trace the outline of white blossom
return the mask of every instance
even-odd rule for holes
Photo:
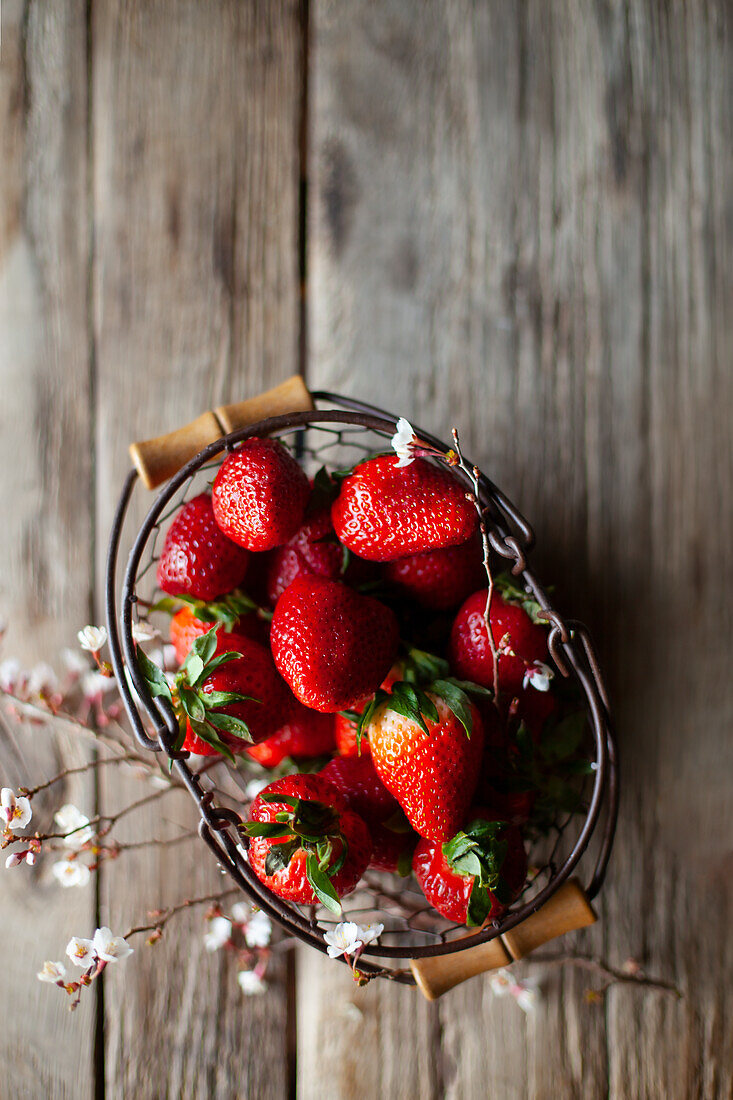
[[[267,988],[267,984],[259,974],[254,970],[240,970],[237,975],[237,980],[242,992],[246,995],[255,995],[263,993]]]
[[[56,983],[63,980],[67,973],[65,965],[61,961],[55,962],[48,960],[44,962],[42,970],[36,974],[39,981],[50,983]]]
[[[96,959],[96,953],[92,939],[87,939],[76,937],[72,937],[66,948],[66,954],[76,966],[85,968],[89,967]]]
[[[154,639],[160,637],[160,631],[154,625],[144,620],[132,624],[132,635],[135,642],[140,644]]]
[[[9,658],[0,662],[0,689],[5,692],[12,693],[22,676],[22,669],[19,661],[13,658]]]
[[[96,626],[88,625],[78,632],[77,637],[81,648],[92,653],[96,653],[103,648],[107,640],[107,629],[103,626],[98,627]]]
[[[32,866],[36,863],[37,856],[35,852],[31,850],[25,851],[25,861],[27,865]]]
[[[76,886],[83,887],[89,883],[91,875],[88,866],[77,859],[64,859],[53,864],[51,869],[54,877],[61,886],[67,888]]]
[[[329,932],[324,933],[324,939],[327,945],[327,952],[330,958],[337,958],[343,954],[352,955],[364,945],[359,935],[360,930],[358,925],[354,922],[340,922]]]
[[[113,676],[108,676],[96,669],[90,669],[82,675],[80,682],[81,689],[84,696],[87,700],[95,699],[104,694],[116,689],[116,681]]]
[[[123,959],[133,953],[133,949],[122,936],[115,936],[108,927],[104,926],[95,931],[93,939],[94,948],[98,957],[105,962],[113,962]]]
[[[404,467],[412,463],[415,457],[414,450],[417,438],[411,425],[404,417],[400,417],[396,424],[396,431],[391,440],[391,445],[398,457],[397,468]]]
[[[520,1008],[527,1014],[534,1012],[536,1008],[538,999],[538,993],[536,989],[524,986],[515,994],[515,998]]]
[[[61,655],[65,666],[69,672],[75,676],[80,675],[87,671],[89,667],[88,660],[75,649],[64,648]]]
[[[234,921],[239,924],[245,924],[250,918],[251,912],[252,912],[248,904],[244,902],[236,902],[231,909],[231,914]]]
[[[219,916],[212,919],[209,923],[209,929],[203,937],[205,949],[209,952],[213,952],[217,950],[230,940],[232,931],[232,924],[230,920],[223,916]]]
[[[539,992],[536,986],[536,981],[530,980],[516,981],[508,969],[502,967],[491,975],[489,981],[490,987],[495,996],[511,995],[522,1010],[528,1014],[534,1011],[539,1000]]]
[[[362,926],[358,926],[358,934],[363,946],[377,942],[384,930],[384,925],[381,923],[372,923]]]
[[[51,666],[44,662],[35,665],[31,670],[28,679],[28,691],[32,694],[36,695],[44,692],[48,693],[56,690],[58,686],[58,680],[55,672]]]
[[[244,927],[244,936],[247,946],[251,948],[262,947],[266,947],[270,942],[272,931],[272,926],[269,918],[263,911],[256,911],[251,914]]]
[[[5,865],[6,869],[10,869],[20,864],[24,859],[23,853],[17,852],[13,852],[6,858]]]
[[[539,661],[535,661],[533,665],[526,668],[523,679],[523,687],[525,688],[530,684],[537,690],[543,692],[549,691],[550,687],[550,682],[554,674],[552,669],[547,665]]]
[[[4,821],[7,827],[13,832],[17,832],[25,828],[31,820],[32,814],[31,804],[28,798],[24,796],[16,796],[13,790],[9,788],[2,788],[0,795],[0,821]]]
[[[68,847],[74,850],[79,850],[94,836],[94,830],[89,824],[89,820],[75,805],[68,803],[61,807],[53,817],[62,832],[66,834],[65,842]]]

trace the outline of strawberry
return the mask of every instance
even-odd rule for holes
[[[229,632],[233,630],[240,634],[267,645],[269,641],[268,623],[256,614],[255,607],[245,596],[241,598],[235,593],[221,601],[211,603],[189,600],[173,614],[169,629],[170,638],[179,664],[184,661],[195,638],[207,633],[217,621],[223,623],[223,631]]]
[[[494,641],[498,652],[499,694],[513,697],[521,692],[526,673],[538,662],[544,662],[548,655],[546,631],[532,620],[522,606],[504,599],[500,592],[495,590],[491,600],[490,619]],[[480,590],[470,595],[459,610],[452,626],[449,647],[451,665],[456,675],[486,687],[493,687],[493,661],[486,623],[484,616],[487,598],[487,590]]]
[[[215,478],[212,495],[214,517],[222,531],[237,544],[253,551],[264,551],[280,546],[293,536],[302,521],[310,490],[306,475],[284,446],[275,440],[253,438],[245,442],[224,460]]]
[[[484,738],[480,715],[463,690],[450,681],[438,680],[426,693],[405,683],[395,684],[390,695],[378,691],[362,717],[369,740],[372,759],[385,786],[395,795],[412,827],[422,836],[438,841],[448,840],[463,823],[477,783]]]
[[[264,767],[272,768],[278,766],[287,756],[297,761],[311,759],[331,753],[335,749],[334,716],[312,710],[293,700],[290,715],[282,726],[272,735],[258,745],[248,747],[247,754]]]
[[[166,535],[157,568],[157,583],[161,590],[173,596],[188,595],[207,601],[211,600],[237,587],[244,578],[249,558],[248,552],[227,538],[215,521],[211,497],[204,493],[187,502],[178,512]]]
[[[410,861],[416,838],[401,812],[397,801],[383,784],[369,756],[335,757],[319,773],[341,791],[350,806],[367,823],[373,842],[373,851],[369,866],[378,870],[396,872],[404,866],[409,870]]]
[[[275,609],[271,627],[271,646],[276,666],[297,698],[308,707],[327,712],[356,708],[363,704],[385,677],[395,657],[399,639],[399,628],[393,612],[382,603],[354,591],[342,583],[321,577],[299,576],[282,594]]]
[[[466,489],[448,469],[418,457],[407,467],[398,467],[395,455],[382,455],[363,462],[343,481],[339,494],[332,506],[332,518],[335,531],[340,541],[358,556],[375,561],[391,561],[405,556],[463,543],[476,531],[478,520],[476,510],[466,498]]]
[[[443,844],[430,840],[420,840],[415,849],[413,866],[418,882],[430,904],[449,920],[475,927],[500,916],[521,891],[526,875],[527,861],[520,831],[516,826],[500,821],[490,820],[485,810],[477,809],[472,812],[470,823],[449,841]]]
[[[358,756],[369,752],[369,743],[363,732],[359,744],[357,736],[360,715],[355,712],[347,712],[335,714],[335,736],[337,752],[342,756]],[[404,660],[398,660],[391,667],[380,688],[387,692],[391,689],[392,685],[403,678]]]
[[[253,640],[235,632],[221,634],[218,625],[194,640],[188,655],[177,675],[172,689],[162,672],[138,646],[137,653],[138,662],[152,694],[165,697],[175,709],[181,730],[180,747],[207,755],[202,743],[232,759],[232,754],[269,737],[282,722],[292,704],[292,697],[274,667],[269,651]]]
[[[273,782],[253,800],[245,829],[250,838],[248,856],[250,865],[261,881],[280,897],[304,905],[320,902],[333,912],[341,914],[339,898],[353,891],[369,862],[372,846],[369,830],[361,817],[349,809],[345,797],[321,775],[292,775]]]
[[[470,539],[461,545],[409,555],[387,563],[384,568],[384,577],[398,595],[408,598],[431,610],[447,610],[457,606],[484,581],[486,576],[483,565],[483,552],[478,539]]]
[[[316,575],[336,579],[341,576],[345,562],[345,549],[337,540],[333,530],[329,508],[323,508],[307,518],[285,545],[275,549],[270,557],[267,574],[267,592],[270,603],[275,606],[281,594],[296,577],[303,575]]]

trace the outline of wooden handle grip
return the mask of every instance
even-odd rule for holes
[[[561,935],[587,926],[595,922],[597,918],[582,888],[575,879],[562,885],[558,890],[541,908],[505,934],[475,947],[449,954],[422,959],[411,960],[410,966],[419,989],[428,1000],[434,1000],[458,984],[481,973],[507,965],[527,955],[537,947]]]
[[[204,447],[230,432],[256,423],[260,420],[290,412],[311,410],[314,406],[312,398],[300,376],[293,376],[285,382],[262,394],[234,405],[223,406],[203,414],[190,423],[168,434],[149,440],[131,444],[129,451],[134,464],[146,488],[153,489],[168,479],[180,469]]]
[[[250,425],[267,418],[298,411],[308,411],[314,408],[313,400],[301,376],[295,375],[278,386],[262,394],[235,404],[217,407],[215,413],[224,431],[228,433]]]

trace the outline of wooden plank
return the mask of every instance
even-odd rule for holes
[[[557,584],[559,606],[587,621],[598,638],[616,708],[623,756],[624,800],[609,882],[599,899],[600,924],[568,944],[622,965],[628,956],[679,984],[685,999],[618,986],[602,1008],[585,1003],[588,978],[567,969],[546,974],[543,1005],[527,1020],[509,998],[495,1000],[483,978],[449,994],[439,1007],[444,1094],[457,1097],[727,1096],[732,1085],[733,1053],[724,1022],[731,1014],[730,890],[725,845],[730,834],[729,645],[731,613],[730,408],[730,254],[730,112],[730,9],[719,3],[671,10],[641,1],[621,5],[452,3],[421,6],[419,19],[407,3],[320,0],[313,9],[309,279],[309,382],[377,401],[445,435],[455,422],[471,452],[536,523],[538,573]],[[339,1070],[353,1059],[353,1033],[337,1026],[347,993],[326,960],[308,960],[308,986],[300,989],[300,1018],[309,1020],[300,1045],[302,1094],[314,1096],[325,1079],[339,1098],[362,1094]],[[392,1015],[369,1023],[388,1063],[378,1072],[390,1080],[406,1063],[404,1046],[387,1041]],[[401,1028],[420,1035],[425,1007],[407,998],[399,1003]],[[329,1035],[318,1064],[306,1054],[311,1036]]]
[[[131,3],[120,0],[93,6],[93,129],[95,225],[94,298],[98,385],[98,542],[102,554],[114,501],[128,465],[127,443],[175,428],[203,410],[252,395],[287,378],[297,367],[299,332],[298,240],[299,122],[301,73],[299,9],[297,3]],[[171,928],[155,952],[142,949],[125,974],[111,974],[106,986],[106,1096],[281,1097],[288,1092],[286,975],[284,965],[273,965],[271,989],[265,996],[245,999],[236,985],[234,965],[228,957],[206,955],[201,949],[201,912]],[[124,874],[106,877],[103,912],[117,928],[159,903],[205,893],[223,883],[208,852],[197,842],[160,853],[143,853]],[[176,795],[165,812],[142,812],[131,827],[137,837],[159,831],[161,816],[189,826],[197,819],[192,804]],[[116,790],[105,788],[106,805],[132,793],[131,784]],[[135,523],[152,498],[144,497],[133,514]]]
[[[0,531],[0,608],[9,628],[3,642],[3,657],[16,657],[28,667],[42,659],[58,667],[62,647],[76,644],[75,633],[87,621],[91,587],[90,514],[91,493],[86,282],[88,244],[86,209],[86,31],[83,5],[69,1],[33,6],[8,0],[2,7],[2,50],[0,54],[0,347],[0,465],[4,472],[0,493],[3,521]],[[3,928],[0,962],[6,994],[0,1048],[4,1096],[91,1097],[94,1093],[94,993],[88,994],[73,1017],[62,992],[37,982],[35,975],[46,958],[59,959],[71,935],[89,936],[94,930],[95,908],[93,887],[63,891],[50,875],[54,855],[46,853],[34,867],[1,872],[0,917]],[[0,772],[3,786],[35,785],[86,759],[87,749],[43,727],[11,724],[0,726]],[[34,800],[34,825],[44,832],[62,803],[71,800],[93,814],[94,784],[87,778],[59,784]]]

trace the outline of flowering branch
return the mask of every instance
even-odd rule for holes
[[[594,1000],[601,997],[611,985],[623,983],[655,989],[674,994],[679,1000],[684,995],[674,983],[658,978],[649,977],[634,958],[629,958],[621,969],[613,967],[604,960],[595,956],[577,955],[562,953],[540,953],[527,960],[533,963],[554,966],[572,965],[598,975],[607,980],[599,991],[589,991],[589,999]]]
[[[155,918],[153,923],[132,927],[126,933],[124,938],[128,939],[133,936],[150,932],[154,935],[148,938],[148,943],[155,942],[160,938],[163,929],[172,917],[185,910],[206,903],[217,903],[239,892],[238,887],[233,887],[224,891],[207,895],[192,899],[187,899],[175,905],[163,910],[152,910],[149,915]]]

